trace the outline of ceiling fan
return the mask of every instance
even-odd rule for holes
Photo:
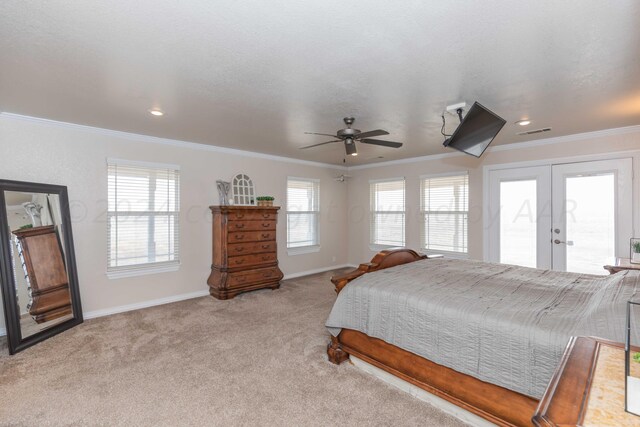
[[[358,129],[352,129],[351,127],[355,120],[353,117],[345,117],[343,120],[347,127],[337,131],[336,135],[321,133],[305,132],[305,134],[329,136],[337,139],[324,142],[303,147],[300,149],[305,149],[336,142],[344,142],[347,155],[357,156],[356,141],[363,143],[395,148],[399,148],[404,144],[397,142],[374,139],[368,139],[371,137],[381,136],[390,134],[387,131],[379,129],[366,132],[362,132]]]
[[[347,179],[353,177],[350,175],[342,174],[333,178],[335,181],[340,182],[345,182]]]

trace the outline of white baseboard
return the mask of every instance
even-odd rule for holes
[[[85,319],[90,319],[135,310],[161,305],[209,295],[208,289],[199,291],[183,294],[157,299],[151,300],[104,309],[91,311],[82,313]]]
[[[353,267],[355,268],[355,266],[348,264],[339,264],[341,265],[336,265],[310,270],[305,271],[296,273],[286,274],[282,280],[285,280],[316,274],[325,272],[342,268]]]
[[[209,295],[208,289],[199,291],[151,300],[104,309],[85,312],[83,314],[84,319],[91,319],[110,315],[125,312],[176,302]],[[285,275],[283,280],[291,279],[319,273],[337,269],[351,267],[355,268],[356,266],[349,264],[342,264],[326,267],[295,273]],[[0,336],[6,335],[6,328],[0,328]]]
[[[351,355],[349,359],[354,366],[372,375],[388,384],[405,392],[416,398],[426,402],[472,426],[483,427],[496,427],[494,424],[454,404],[424,390],[408,382],[385,371]]]

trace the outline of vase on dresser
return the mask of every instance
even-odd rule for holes
[[[211,272],[207,282],[212,296],[219,299],[230,299],[243,292],[266,288],[277,289],[280,285],[283,274],[278,266],[276,233],[277,217],[279,207],[237,206],[210,206],[213,216],[213,246]]]

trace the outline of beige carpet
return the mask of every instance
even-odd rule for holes
[[[340,425],[382,425],[461,426],[462,422],[421,401],[417,400],[348,364],[336,366],[327,361],[325,350],[329,335],[323,326],[335,297],[328,273],[285,281],[277,291],[265,290],[241,295],[230,301],[219,301],[205,297],[92,320],[14,356],[8,356],[4,341],[0,346],[0,426],[101,425],[170,426],[197,425],[285,425],[289,426]]]

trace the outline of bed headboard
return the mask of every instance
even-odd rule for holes
[[[358,268],[345,274],[333,276],[331,280],[335,287],[336,293],[339,293],[348,283],[364,274],[420,260],[430,258],[426,255],[420,254],[412,249],[404,249],[385,250],[378,252],[369,263],[360,264]]]

